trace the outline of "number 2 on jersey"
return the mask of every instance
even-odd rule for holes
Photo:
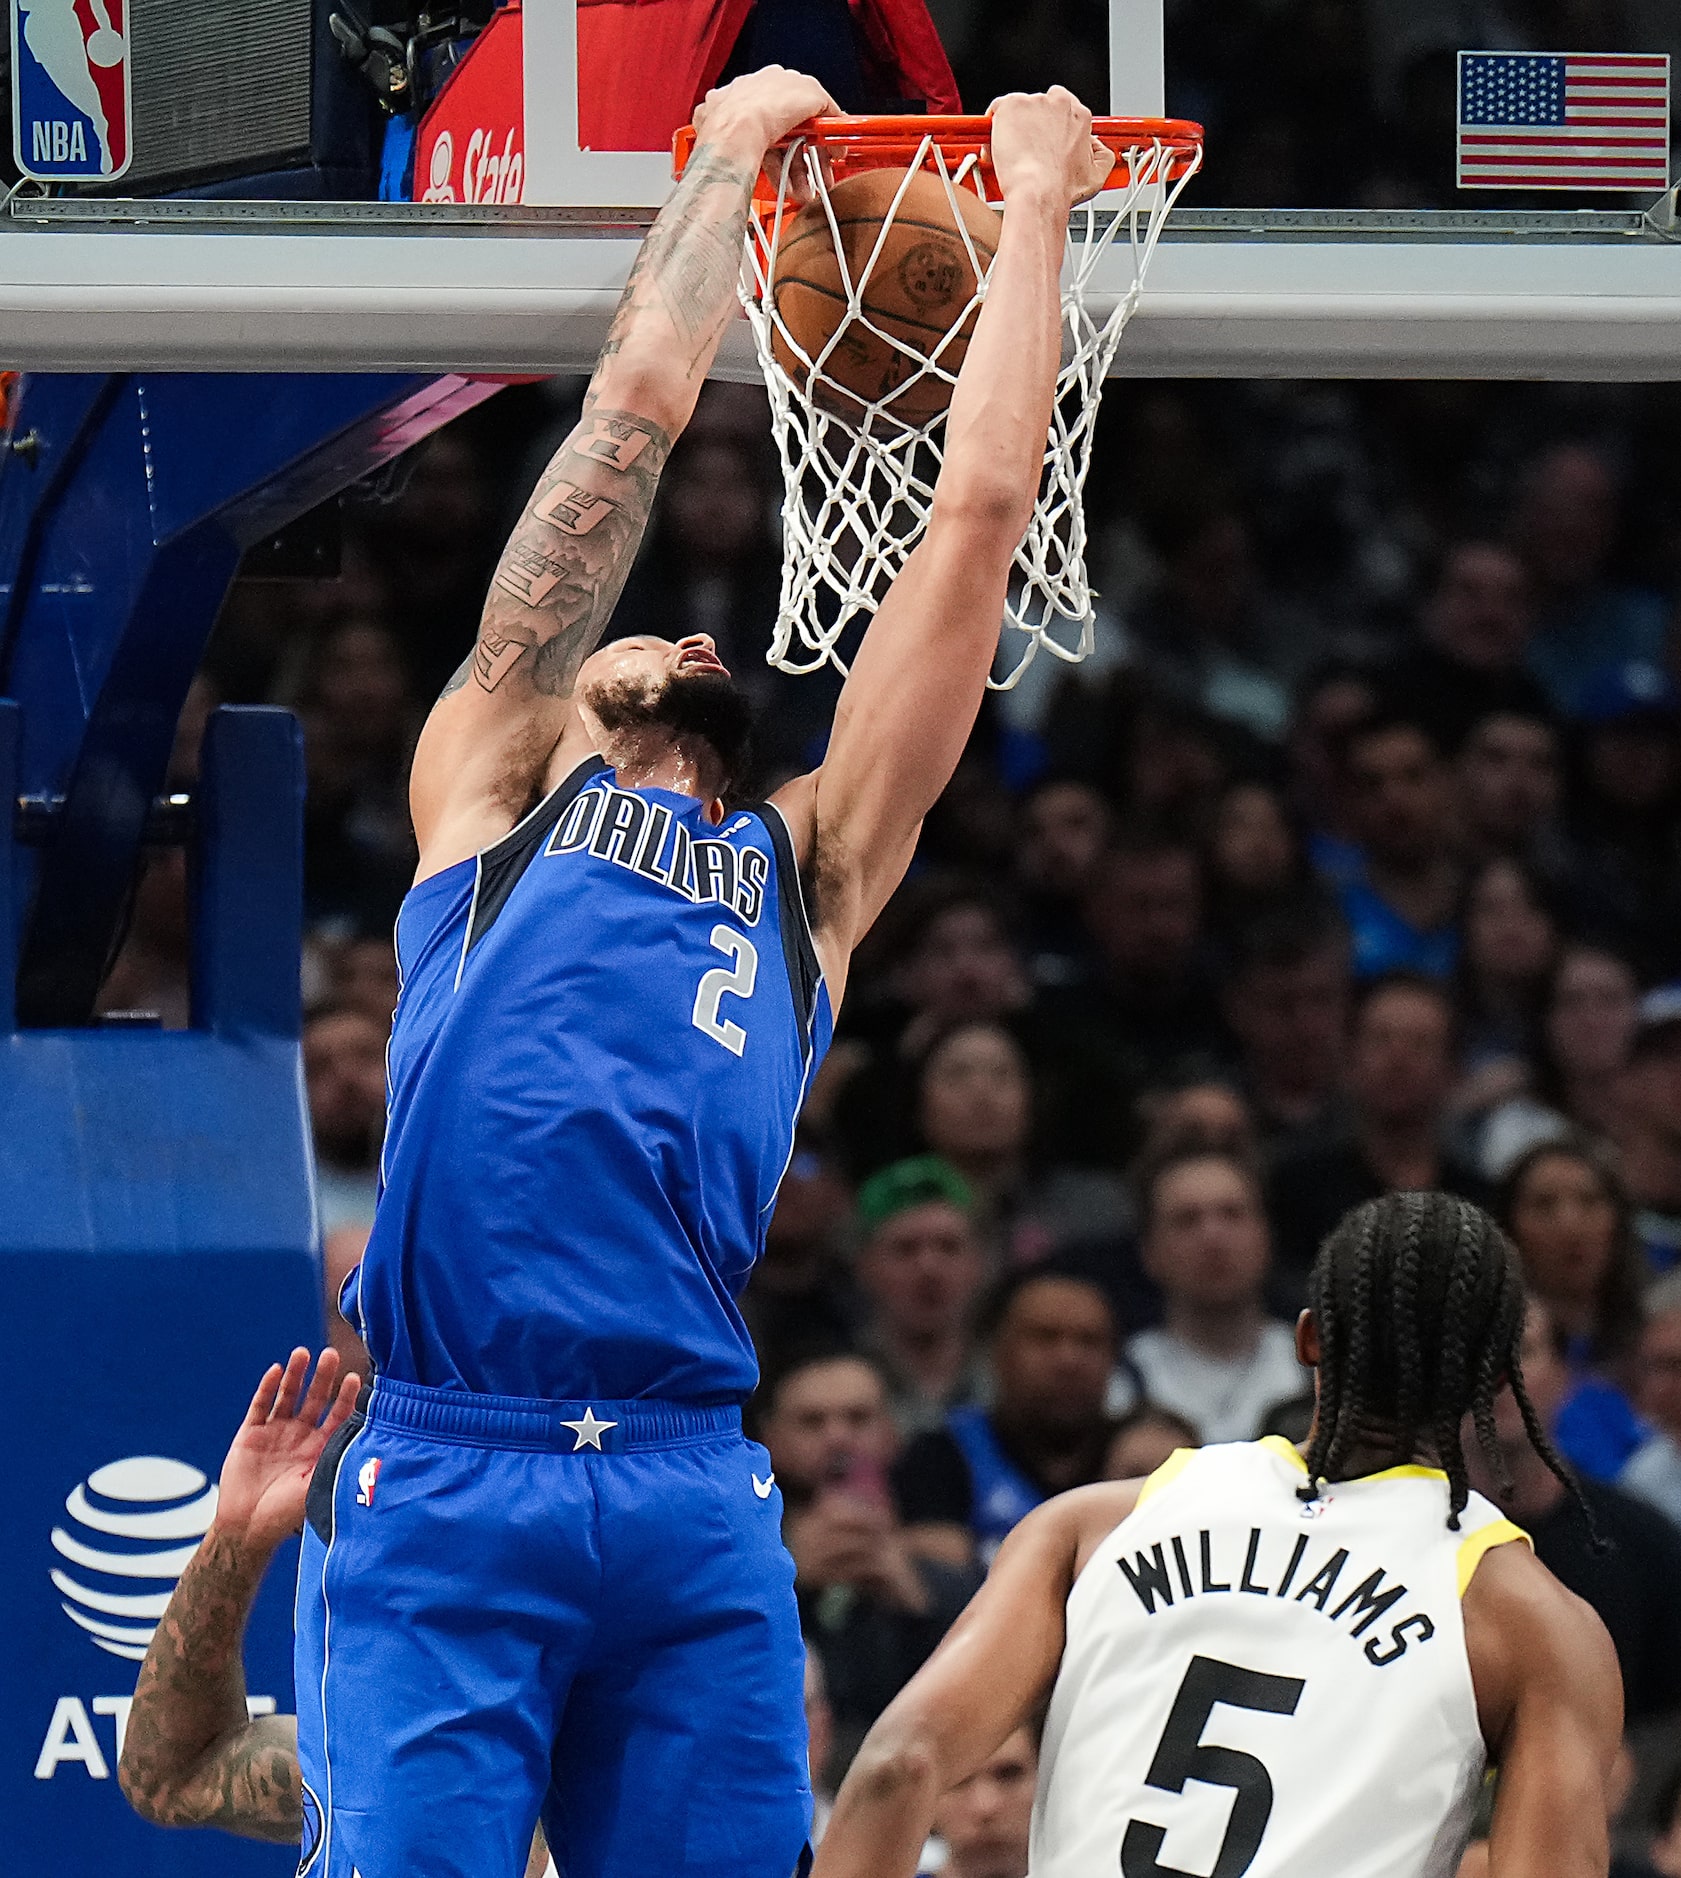
[[[1272,1810],[1274,1788],[1264,1763],[1247,1752],[1202,1742],[1201,1736],[1216,1705],[1288,1716],[1294,1714],[1305,1685],[1302,1680],[1261,1673],[1210,1658],[1194,1656],[1180,1685],[1145,1780],[1149,1786],[1179,1795],[1188,1780],[1235,1790],[1227,1829],[1209,1878],[1240,1878],[1254,1860]],[[1158,1860],[1166,1833],[1162,1827],[1135,1819],[1129,1820],[1120,1850],[1123,1878],[1190,1878]]]
[[[717,924],[709,937],[712,947],[732,958],[731,966],[711,969],[701,977],[692,1014],[692,1024],[741,1058],[747,1040],[745,1031],[737,1022],[719,1016],[720,1000],[727,993],[745,1000],[752,996],[758,968],[758,954],[748,938],[725,924]]]

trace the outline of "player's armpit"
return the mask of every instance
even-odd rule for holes
[[[1480,1716],[1499,1779],[1489,1843],[1489,1878],[1603,1878],[1609,1858],[1608,1786],[1622,1730],[1622,1689],[1616,1657],[1605,1627],[1591,1607],[1567,1591],[1521,1544],[1496,1547],[1482,1559],[1465,1597],[1466,1637]]]
[[[814,1864],[812,1878],[912,1878],[939,1796],[971,1773],[1041,1706],[1055,1678],[1064,1643],[1064,1610],[1081,1541],[1080,1494],[1055,1499],[1028,1516],[1005,1541],[983,1586],[928,1661],[872,1727],[842,1787]]]

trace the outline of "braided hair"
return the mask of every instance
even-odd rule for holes
[[[1494,1403],[1503,1385],[1510,1384],[1530,1442],[1594,1525],[1579,1488],[1552,1445],[1528,1396],[1519,1361],[1527,1302],[1516,1251],[1483,1209],[1440,1191],[1391,1193],[1349,1211],[1324,1242],[1312,1271],[1309,1298],[1321,1342],[1318,1413],[1306,1462],[1310,1479],[1299,1495],[1310,1502],[1358,1447],[1388,1448],[1399,1465],[1428,1449],[1446,1473],[1450,1490],[1449,1528],[1456,1531],[1470,1492],[1460,1429],[1469,1414],[1482,1452],[1498,1480],[1509,1486],[1496,1442]]]

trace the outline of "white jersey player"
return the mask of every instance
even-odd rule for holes
[[[1490,1841],[1491,1878],[1604,1878],[1608,1856],[1606,1781],[1621,1733],[1621,1691],[1614,1654],[1600,1619],[1536,1561],[1521,1532],[1466,1486],[1460,1427],[1469,1416],[1492,1454],[1494,1398],[1509,1382],[1536,1447],[1561,1469],[1527,1402],[1517,1358],[1525,1304],[1513,1249],[1481,1210],[1441,1194],[1407,1193],[1372,1202],[1347,1216],[1322,1249],[1297,1337],[1303,1362],[1315,1366],[1320,1400],[1305,1456],[1281,1439],[1181,1451],[1147,1480],[1082,1489],[1040,1507],[1005,1541],[989,1580],[942,1646],[871,1731],[839,1796],[812,1878],[909,1878],[939,1792],[965,1777],[1014,1727],[1044,1717],[1030,1878],[1453,1878],[1487,1765],[1501,1770]]]

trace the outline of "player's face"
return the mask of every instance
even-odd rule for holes
[[[601,686],[629,687],[655,693],[671,679],[706,671],[728,675],[710,635],[696,634],[675,642],[654,636],[633,636],[609,642],[584,662],[579,675],[579,693],[583,696]]]
[[[721,762],[726,781],[734,779],[743,764],[751,729],[751,707],[724,665],[709,634],[695,634],[674,642],[647,635],[617,640],[594,653],[580,669],[576,696],[587,724],[606,742],[622,734],[658,729],[680,742],[693,738],[709,746]]]

